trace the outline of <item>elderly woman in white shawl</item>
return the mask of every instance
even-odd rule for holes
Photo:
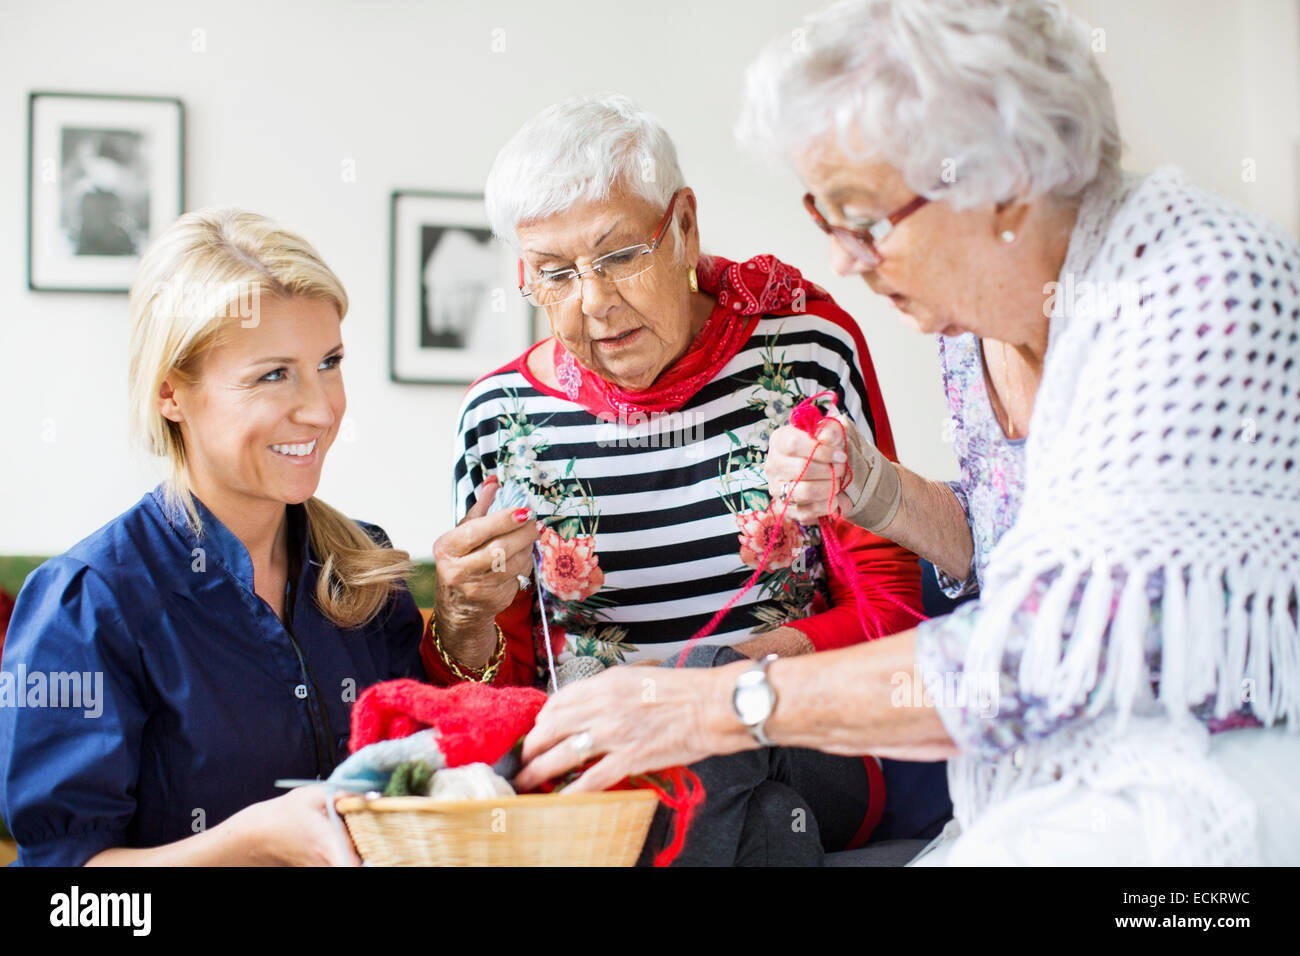
[[[922,760],[948,757],[956,820],[922,863],[1300,863],[1299,637],[1300,546],[1300,248],[1276,226],[1162,169],[1145,177],[1121,175],[1112,96],[1089,50],[1087,28],[1047,2],[879,1],[843,3],[808,21],[799,50],[776,45],[751,69],[741,135],[791,158],[809,190],[804,205],[830,241],[837,271],[860,276],[920,332],[937,333],[963,474],[960,483],[932,482],[886,460],[856,431],[823,426],[821,444],[793,428],[773,435],[766,474],[802,522],[834,508],[933,561],[950,594],[980,589],[980,600],[902,634],[842,651],[722,669],[658,674],[648,702],[629,668],[567,689],[548,705],[525,744],[525,784],[577,763],[564,741],[586,730],[605,757],[579,784],[598,788],[632,772],[756,746],[754,729],[776,744]]]

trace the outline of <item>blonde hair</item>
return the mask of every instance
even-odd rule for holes
[[[341,282],[306,240],[255,213],[227,208],[209,208],[185,214],[151,244],[144,254],[130,297],[129,398],[133,431],[153,453],[169,460],[171,476],[163,483],[169,507],[185,513],[196,537],[204,532],[188,481],[188,463],[180,425],[162,416],[157,399],[165,378],[193,385],[198,379],[204,355],[224,342],[241,315],[264,295],[277,298],[303,297],[332,303],[342,320],[349,303]],[[414,568],[407,552],[379,546],[359,525],[314,496],[305,502],[312,554],[322,563],[314,597],[325,616],[340,628],[355,628],[374,618]]]

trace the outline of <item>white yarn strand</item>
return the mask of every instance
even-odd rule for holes
[[[1189,705],[1187,690],[1187,673],[1190,666],[1190,651],[1187,627],[1187,599],[1181,566],[1173,565],[1165,569],[1163,589],[1161,624],[1161,677],[1159,689],[1159,699],[1170,713],[1183,712]]]
[[[1272,723],[1276,718],[1277,708],[1273,693],[1273,684],[1270,664],[1271,648],[1270,608],[1275,587],[1276,575],[1270,573],[1265,581],[1266,587],[1260,587],[1254,595],[1250,612],[1248,650],[1249,656],[1244,666],[1245,676],[1243,684],[1238,687],[1238,707],[1246,696],[1247,687],[1244,681],[1249,681],[1250,698],[1253,702],[1254,709],[1264,723]]]
[[[540,545],[534,544],[532,556],[536,582],[536,594],[546,650],[548,670],[552,687],[560,687],[556,677],[556,668],[549,631],[549,626],[544,598],[546,590],[542,570]],[[516,482],[508,480],[499,486],[495,499],[488,510],[488,514],[508,508],[529,507],[536,514],[536,507],[528,492]]]
[[[1078,610],[1075,625],[1051,695],[1050,706],[1055,713],[1064,713],[1074,705],[1083,703],[1096,683],[1101,653],[1110,618],[1111,605],[1114,589],[1109,563],[1100,558],[1092,567]],[[1130,639],[1125,635],[1111,636],[1112,641]],[[1078,582],[1069,582],[1072,589]]]
[[[1135,643],[1134,635],[1140,643],[1143,631],[1134,624],[1134,574],[1130,576],[1119,601],[1115,619],[1111,624],[1109,636],[1104,648],[1105,664],[1100,673],[1099,681],[1088,697],[1088,703],[1084,711],[1085,717],[1094,718],[1109,709],[1113,701],[1118,703],[1120,712],[1117,728],[1122,729],[1128,712],[1121,692],[1116,688],[1125,685],[1125,667],[1131,667]],[[1136,613],[1141,613],[1143,609],[1139,604]]]
[[[1273,666],[1272,705],[1277,720],[1286,720],[1292,725],[1300,723],[1300,633],[1290,608],[1300,595],[1300,589],[1288,581],[1281,581],[1273,597],[1270,619],[1271,624],[1270,659]]]
[[[996,599],[981,600],[982,610],[968,649],[965,670],[966,674],[992,674],[1001,672],[1006,642],[1015,613],[1027,597],[1037,577],[1034,568],[1027,568],[1007,587],[1000,592]]]
[[[560,686],[556,673],[556,668],[549,631],[549,626],[544,599],[545,587],[542,572],[540,546],[535,544],[533,554],[539,612],[543,633],[543,637],[546,648],[547,660],[550,682],[550,686],[558,690]]]
[[[1039,606],[1033,631],[1021,660],[1019,679],[1024,692],[1034,696],[1046,696],[1060,667],[1065,620],[1081,568],[1076,564],[1068,564]]]
[[[1241,707],[1242,682],[1247,672],[1247,646],[1251,631],[1250,615],[1246,606],[1248,601],[1262,602],[1263,594],[1251,592],[1236,568],[1232,567],[1224,576],[1228,586],[1227,603],[1227,633],[1217,681],[1216,715],[1223,718]]]
[[[1223,590],[1220,584],[1212,579],[1212,572],[1208,566],[1192,566],[1189,588],[1189,619],[1187,623],[1186,639],[1189,645],[1189,660],[1187,697],[1193,705],[1206,701],[1216,690],[1217,676],[1223,669],[1226,652],[1223,642],[1223,637],[1226,627]]]
[[[1106,676],[1113,681],[1113,694],[1098,695],[1101,699],[1096,701],[1092,713],[1099,713],[1109,697],[1113,697],[1118,706],[1117,730],[1123,732],[1139,699],[1150,695],[1149,673],[1146,664],[1146,636],[1150,614],[1150,605],[1146,595],[1146,575],[1144,571],[1136,570],[1130,574],[1122,592],[1111,631],[1110,644],[1111,653]]]

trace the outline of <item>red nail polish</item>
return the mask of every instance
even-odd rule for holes
[[[514,520],[521,522],[525,521],[532,517],[531,509],[527,507],[522,507],[515,510],[513,513]]]

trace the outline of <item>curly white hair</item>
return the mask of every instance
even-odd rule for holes
[[[602,201],[621,188],[659,207],[666,207],[673,193],[685,185],[674,144],[658,120],[625,95],[606,93],[590,96],[576,96],[548,107],[526,122],[498,153],[485,185],[485,206],[494,233],[517,250],[519,246],[516,230],[519,223],[543,219],[567,209],[577,201]],[[675,215],[671,234],[680,239],[680,229]]]
[[[746,73],[744,106],[735,132],[742,143],[764,153],[791,156],[830,135],[846,156],[884,160],[895,167],[914,191],[965,208],[983,203],[1047,195],[1064,199],[1075,197],[1096,180],[1118,172],[1121,147],[1111,91],[1093,54],[1092,44],[1103,37],[1052,0],[846,0],[806,19],[802,27],[767,48]]]

